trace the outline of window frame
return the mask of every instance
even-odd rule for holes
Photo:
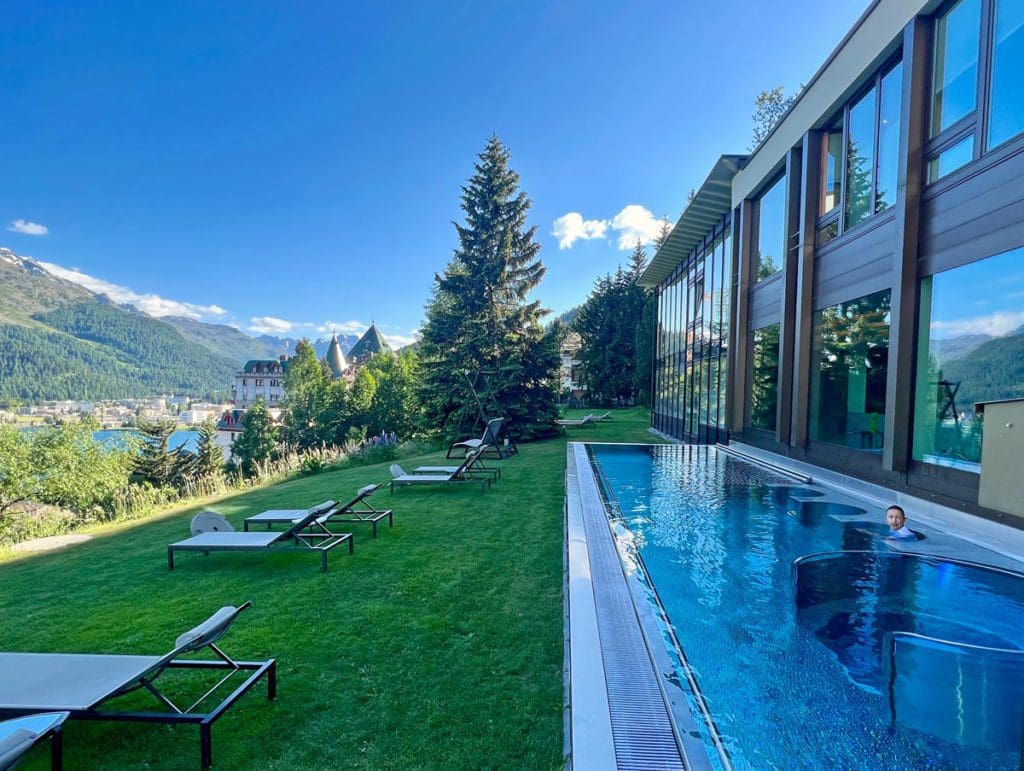
[[[786,166],[784,163],[769,176],[766,181],[751,198],[752,202],[752,238],[749,258],[750,266],[750,285],[751,289],[777,278],[783,271],[788,253],[790,237],[788,222],[785,215],[786,208],[785,204],[788,199],[790,180],[787,174]],[[784,237],[778,246],[781,250],[779,257],[780,262],[779,269],[770,275],[763,278],[758,278],[761,256],[760,244],[761,226],[761,201],[779,182],[783,182],[783,233]]]
[[[978,58],[978,75],[976,85],[976,106],[973,111],[926,142],[923,149],[923,179],[926,187],[930,187],[967,168],[985,156],[1012,143],[1024,141],[1024,129],[997,144],[989,144],[989,133],[992,109],[992,78],[994,73],[996,4],[999,0],[979,0],[981,5]],[[929,164],[958,143],[973,135],[972,160],[936,179],[929,179],[927,175]],[[934,30],[938,20],[952,9],[960,0],[951,0],[941,5],[931,17],[931,33],[928,37],[928,58],[934,63]],[[931,65],[927,79],[927,93],[931,95],[934,84],[934,64]],[[929,100],[927,121],[930,125],[933,106]]]
[[[830,127],[842,126],[841,190],[838,203],[828,213],[820,214],[821,195],[818,202],[818,212],[815,223],[815,243],[818,248],[837,240],[845,234],[867,225],[893,209],[895,203],[877,212],[878,171],[881,125],[882,80],[891,72],[903,63],[903,52],[901,47],[879,67],[825,124],[826,128],[820,130],[823,145],[827,135],[833,131]],[[868,217],[847,228],[845,217],[849,194],[848,184],[850,121],[851,108],[859,103],[873,88],[875,92],[873,136],[873,159],[871,171],[871,197]],[[821,240],[822,231],[834,224],[836,225],[836,235],[826,241]]]

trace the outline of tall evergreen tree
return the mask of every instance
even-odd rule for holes
[[[583,380],[592,399],[598,402],[649,403],[653,312],[649,291],[636,283],[646,266],[647,259],[645,247],[638,241],[631,256],[629,270],[620,269],[613,275],[607,275],[598,279],[591,294],[574,321],[574,327],[581,337],[580,359],[583,369]]]
[[[215,478],[222,473],[224,465],[223,450],[217,442],[215,424],[211,421],[207,421],[198,428],[198,435],[197,448],[194,472],[197,477],[208,479]]]
[[[133,481],[140,483],[148,483],[155,487],[167,487],[180,488],[186,479],[192,475],[193,470],[194,456],[181,446],[171,450],[169,446],[170,436],[176,428],[172,421],[153,421],[139,420],[137,428],[142,435],[139,451],[134,460]]]
[[[427,308],[420,353],[423,375],[421,392],[426,426],[450,434],[469,429],[465,419],[477,415],[476,401],[471,389],[476,373],[483,371],[500,409],[517,437],[527,439],[553,433],[556,415],[557,359],[547,355],[540,319],[545,312],[537,301],[527,301],[528,294],[539,284],[546,270],[538,258],[540,246],[535,240],[536,227],[526,227],[530,199],[519,188],[519,175],[509,168],[510,153],[495,136],[478,156],[474,174],[463,188],[461,204],[466,223],[455,225],[460,243],[443,274],[435,276],[434,294]]]
[[[256,472],[257,466],[272,458],[277,451],[278,431],[271,418],[265,402],[260,397],[245,413],[241,422],[241,429],[232,446],[232,454],[245,476],[253,476]]]

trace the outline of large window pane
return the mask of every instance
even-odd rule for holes
[[[875,124],[876,90],[873,88],[850,109],[847,166],[847,185],[846,230],[868,218],[872,213],[873,176],[875,152]]]
[[[874,294],[826,308],[816,313],[814,319],[814,348],[810,401],[810,420],[811,436],[814,440],[843,445],[857,449],[880,452],[884,445],[884,423],[890,315],[890,290]]]
[[[994,47],[988,146],[993,148],[1024,130],[1024,91],[1021,87],[1021,79],[1024,72],[1024,0],[995,0]]]
[[[773,275],[782,269],[786,242],[785,206],[786,202],[786,178],[782,177],[763,194],[758,202],[758,232],[757,243],[758,249],[755,282]]]
[[[900,63],[882,78],[879,111],[878,152],[875,211],[879,212],[893,204],[896,200],[898,181],[898,160],[902,90],[903,67]]]
[[[832,211],[840,204],[841,198],[843,146],[843,136],[842,127],[841,123],[822,137],[822,191],[820,209],[820,214],[824,215]]]
[[[976,108],[980,29],[981,0],[961,0],[944,15],[937,20],[935,30],[932,87],[931,136],[936,136],[943,130],[970,113]]]
[[[980,471],[983,421],[973,408],[979,402],[1024,397],[1024,249],[1019,249],[928,277],[921,281],[920,324],[916,378],[913,455],[916,460],[974,471]]]
[[[772,430],[776,428],[778,385],[780,325],[775,324],[753,331],[752,342],[753,357],[751,373],[750,406],[750,423],[752,427]]]

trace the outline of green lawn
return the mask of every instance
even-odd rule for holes
[[[335,549],[328,574],[320,573],[317,555],[178,554],[174,573],[166,568],[166,544],[186,536],[195,505],[141,521],[96,528],[93,541],[53,553],[0,562],[0,650],[161,654],[170,649],[176,636],[224,605],[253,601],[221,645],[238,659],[278,659],[278,699],[268,702],[261,684],[213,727],[214,767],[230,769],[415,768],[553,768],[561,765],[563,741],[563,635],[562,608],[564,459],[566,439],[652,442],[645,410],[616,411],[612,422],[570,431],[567,437],[521,446],[520,454],[500,463],[504,475],[487,494],[472,488],[420,488],[378,493],[376,502],[395,509],[395,526],[371,541],[368,527],[357,531],[355,555]],[[71,723],[65,730],[66,768],[188,768],[198,766],[198,728],[117,723]],[[242,518],[266,509],[304,507],[328,498],[347,500],[360,485],[388,478],[387,463],[327,473],[221,499],[212,505],[241,529]],[[27,767],[46,769],[48,754],[40,751]],[[442,457],[434,454],[401,462],[408,468]],[[193,688],[197,683],[179,679],[176,685]],[[143,705],[147,696],[128,697]]]

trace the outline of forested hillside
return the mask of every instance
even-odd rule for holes
[[[249,336],[234,327],[220,324],[203,323],[190,318],[167,316],[159,320],[173,327],[188,340],[198,344],[217,354],[228,358],[240,364],[253,359],[275,359],[281,354],[286,352],[283,348]]]
[[[233,365],[208,367],[209,362],[200,360],[183,363],[180,368],[166,365],[150,367],[146,361],[128,362],[118,357],[110,348],[40,326],[8,324],[0,326],[0,396],[29,400],[122,398],[167,393],[203,395],[212,391],[223,392],[230,388]],[[163,350],[161,354],[165,360],[176,358]]]
[[[989,340],[961,357],[947,362],[941,367],[944,379],[962,384],[956,401],[968,410],[975,402],[982,401],[1024,397],[1024,330],[1019,330],[1014,334]]]

